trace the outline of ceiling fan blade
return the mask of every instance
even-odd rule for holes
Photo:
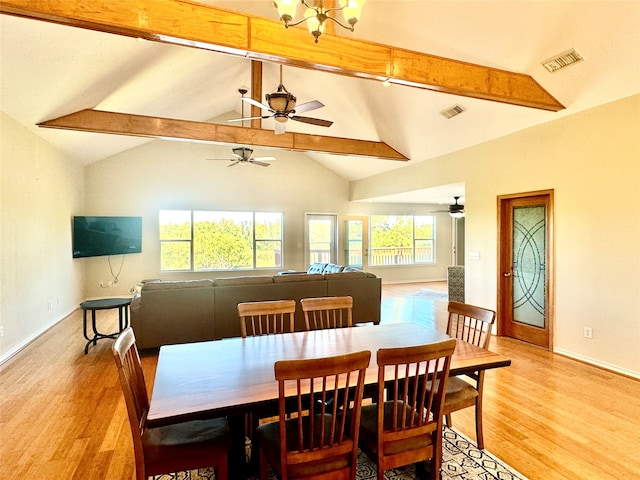
[[[250,160],[267,161],[271,161],[276,160],[276,157],[270,156],[268,157],[254,157]]]
[[[255,160],[256,159],[250,159],[249,162],[250,163],[261,166],[267,167],[271,165],[270,163],[267,163]]]
[[[271,115],[265,115],[267,116],[263,116],[247,117],[231,119],[227,120],[227,122],[237,122],[249,120],[258,119],[264,119],[271,118]]]
[[[284,122],[280,122],[276,121],[275,124],[274,130],[276,135],[283,134],[286,132],[286,123]]]
[[[331,121],[308,117],[302,117],[294,115],[294,116],[289,117],[293,120],[309,124],[311,124],[319,126],[328,127],[332,125],[334,123]]]
[[[236,159],[228,158],[210,158],[205,160],[209,161],[236,161]]]
[[[228,167],[232,167],[237,165],[242,161],[238,160],[233,160],[232,162],[234,163],[229,164]]]
[[[315,100],[313,101],[307,102],[296,106],[294,109],[295,114],[296,113],[302,113],[316,109],[324,107],[324,104],[319,101]]]
[[[245,97],[243,97],[242,100],[255,106],[264,110],[266,110],[270,112],[274,112],[273,111],[269,106],[259,102],[251,98]]]

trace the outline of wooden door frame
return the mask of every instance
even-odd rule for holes
[[[515,199],[539,196],[548,196],[547,225],[547,237],[546,260],[547,264],[546,293],[547,303],[546,320],[548,324],[548,341],[547,350],[553,351],[554,342],[555,310],[555,262],[554,203],[554,189],[548,189],[514,194],[502,195],[497,196],[497,220],[498,236],[497,269],[497,334],[501,336],[505,335],[505,317],[504,313],[509,299],[507,290],[504,286],[505,254],[511,248],[512,232],[504,232],[504,216],[508,213],[507,202]]]

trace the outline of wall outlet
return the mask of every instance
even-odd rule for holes
[[[585,338],[592,339],[593,337],[593,332],[591,327],[584,327],[584,336]]]
[[[4,335],[4,328],[1,324],[0,326],[0,337],[3,337]]]
[[[53,306],[53,300],[51,299],[50,298],[47,302],[47,306],[48,310],[52,310]]]

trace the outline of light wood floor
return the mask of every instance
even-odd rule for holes
[[[512,358],[512,366],[487,373],[485,384],[485,447],[532,480],[640,479],[640,382],[584,364],[508,338],[494,338],[490,348]],[[114,479],[133,479],[132,447],[124,404],[110,350],[111,340],[102,340],[84,356],[81,313],[77,311],[53,328],[0,368],[0,479]],[[412,296],[413,291],[423,288],[447,289],[444,283],[384,285],[382,310],[384,322],[414,321],[442,329],[447,303]],[[474,439],[473,412],[468,409],[453,415],[454,427]],[[153,384],[156,355],[146,355],[142,360],[149,387]],[[117,325],[117,310],[97,312],[105,330]]]

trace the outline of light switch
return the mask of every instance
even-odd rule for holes
[[[480,252],[469,252],[469,259],[474,260],[479,260],[480,258]]]

